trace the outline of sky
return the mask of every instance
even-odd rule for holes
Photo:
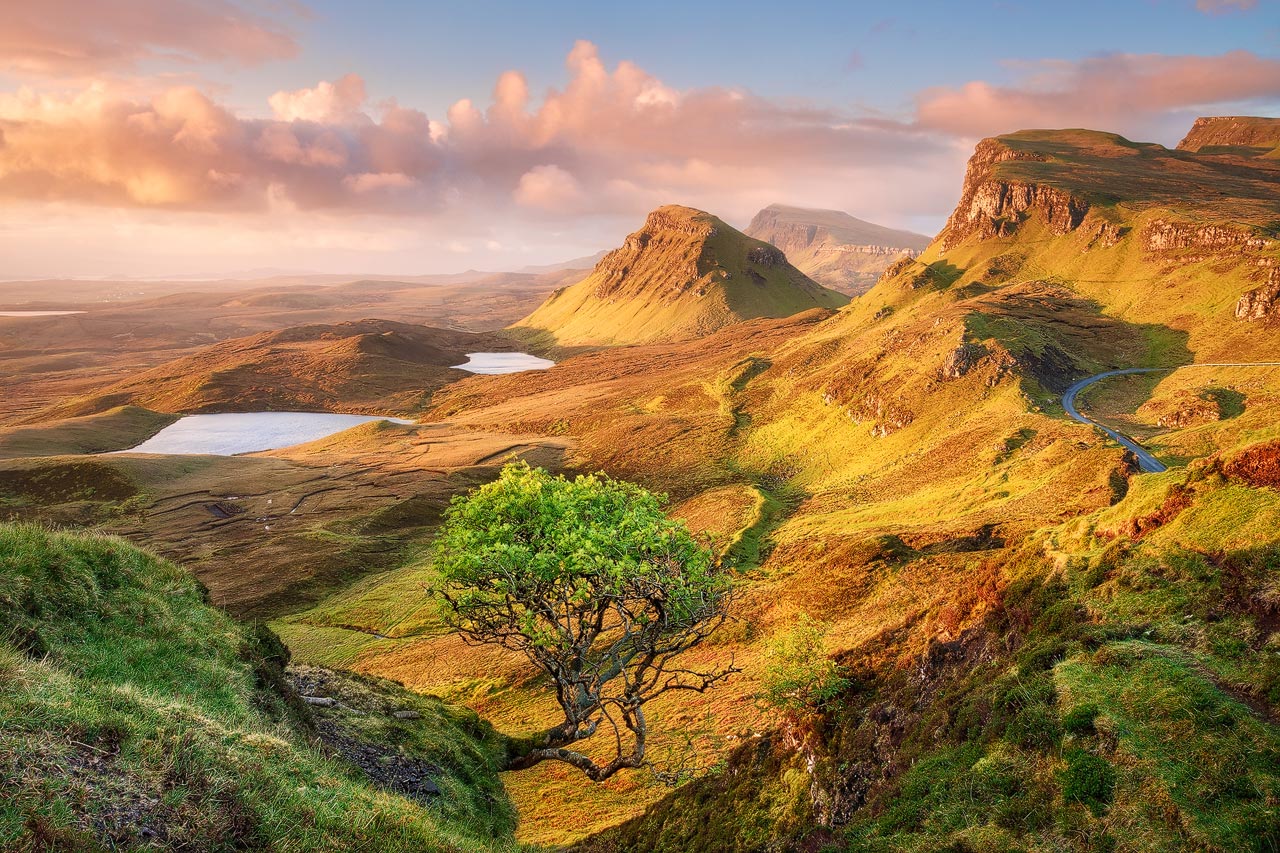
[[[718,2],[423,2],[419,0],[0,0],[0,278],[219,275],[266,269],[389,275],[513,268],[577,258],[616,245],[659,204],[681,203],[707,210],[740,227],[768,203],[841,209],[864,219],[932,234],[941,226],[959,194],[966,159],[980,138],[1028,127],[1088,127],[1173,146],[1199,114],[1280,115],[1280,0],[1078,0],[1074,2]]]

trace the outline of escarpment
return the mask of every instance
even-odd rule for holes
[[[923,235],[883,226],[854,217],[842,211],[804,208],[773,204],[756,213],[745,232],[749,236],[765,241],[785,253],[788,260],[807,275],[825,286],[853,295],[865,292],[898,257],[917,257],[931,241]]]
[[[1197,152],[1213,147],[1242,147],[1273,148],[1280,145],[1280,118],[1241,116],[1199,117],[1189,132],[1178,144],[1177,149],[1182,151]]]
[[[1091,207],[1085,199],[1055,187],[1013,179],[1000,175],[996,168],[999,164],[1014,161],[1046,161],[1046,156],[1033,150],[1012,147],[1001,138],[990,138],[980,142],[968,164],[960,200],[939,237],[941,248],[947,249],[976,234],[982,238],[1011,235],[1032,210],[1040,211],[1055,234],[1065,234],[1078,228]]]

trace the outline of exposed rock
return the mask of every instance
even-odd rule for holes
[[[963,342],[948,354],[943,364],[936,373],[940,379],[947,380],[959,379],[969,373],[972,369],[987,353],[987,349],[980,344],[972,342]]]
[[[627,236],[622,246],[606,254],[587,278],[554,294],[527,317],[510,327],[521,336],[532,336],[551,346],[601,346],[685,340],[706,336],[727,325],[749,319],[786,317],[816,308],[833,309],[846,305],[848,297],[820,286],[793,266],[780,249],[742,234],[707,212],[670,204],[650,213],[641,229]]]
[[[387,698],[361,685],[357,677],[315,667],[289,667],[286,677],[305,703],[317,709],[313,719],[316,735],[329,750],[360,769],[376,785],[422,802],[430,802],[442,794],[435,780],[444,772],[440,767],[425,759],[408,753],[395,743],[371,738],[352,718],[369,713],[382,714],[389,710]],[[409,708],[390,713],[394,719],[408,721],[421,719],[420,713]],[[346,702],[316,694],[320,691],[340,695]]]
[[[895,259],[903,256],[915,257],[928,246],[930,239],[923,235],[882,226],[861,220],[841,211],[800,208],[775,204],[760,210],[745,231],[747,235],[767,242],[786,253],[786,258],[799,269],[823,285],[853,295],[865,292]]]
[[[1159,508],[1154,513],[1125,520],[1116,532],[1134,541],[1140,540],[1149,533],[1166,525],[1172,521],[1193,502],[1194,493],[1184,485],[1179,484],[1171,487]]]
[[[1280,488],[1280,440],[1274,440],[1252,445],[1225,462],[1222,467],[1223,473],[1232,478],[1256,487]]]
[[[1273,268],[1269,271],[1266,283],[1243,294],[1238,301],[1235,310],[1235,318],[1242,320],[1261,320],[1274,318],[1280,315],[1280,268]]]
[[[1055,187],[996,177],[996,164],[1012,161],[1043,161],[1045,157],[1037,152],[1012,147],[1000,139],[988,138],[979,143],[968,165],[960,201],[939,237],[942,247],[947,249],[976,234],[984,238],[1010,235],[1033,210],[1042,214],[1054,233],[1065,234],[1077,229],[1090,209],[1088,202]]]
[[[1188,133],[1177,146],[1178,150],[1196,152],[1206,148],[1220,146],[1234,146],[1272,148],[1280,145],[1280,119],[1272,118],[1241,116],[1198,117]]]
[[[871,422],[871,434],[877,437],[885,437],[911,424],[914,420],[915,414],[904,405],[886,396],[883,392],[876,390],[855,391],[847,401],[841,401],[841,393],[837,390],[828,390],[824,395],[824,403],[828,405],[839,404],[846,415],[856,424]]]
[[[1217,225],[1201,225],[1183,222],[1173,222],[1161,219],[1152,222],[1142,233],[1141,239],[1145,250],[1154,253],[1193,249],[1213,254],[1219,254],[1227,251],[1258,250],[1272,245],[1273,241],[1250,230],[1233,228]]]
[[[1205,390],[1194,392],[1185,390],[1175,394],[1172,400],[1150,401],[1139,408],[1139,414],[1155,415],[1157,425],[1171,429],[1179,429],[1201,424],[1219,421],[1223,416],[1222,407],[1217,397]]]
[[[749,251],[747,255],[748,261],[765,266],[772,266],[785,264],[787,260],[783,252],[771,246],[756,246]]]

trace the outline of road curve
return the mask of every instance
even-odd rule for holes
[[[1097,374],[1078,381],[1069,387],[1062,396],[1062,404],[1068,416],[1077,421],[1097,428],[1127,449],[1134,453],[1138,461],[1140,470],[1147,473],[1160,473],[1168,470],[1166,466],[1133,439],[1079,412],[1075,405],[1076,396],[1085,388],[1099,381],[1115,376],[1174,371],[1189,368],[1212,367],[1280,367],[1280,362],[1254,362],[1252,363],[1203,363],[1162,368],[1131,368],[1112,370]]]

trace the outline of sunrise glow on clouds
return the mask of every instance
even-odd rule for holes
[[[862,110],[803,92],[787,98],[760,96],[744,88],[671,85],[605,46],[580,39],[567,50],[562,84],[536,90],[519,68],[497,69],[487,98],[458,96],[440,116],[401,105],[397,92],[373,91],[358,67],[299,88],[279,88],[256,111],[237,107],[217,80],[205,69],[267,69],[300,55],[295,28],[307,26],[307,9],[291,6],[280,21],[224,1],[126,0],[109,16],[95,4],[58,0],[35,10],[19,6],[0,39],[0,64],[14,85],[0,91],[0,243],[18,274],[35,274],[41,252],[70,243],[82,247],[85,264],[136,264],[137,250],[120,247],[128,238],[155,249],[140,273],[228,262],[415,271],[555,260],[603,247],[652,207],[669,202],[692,203],[739,223],[770,201],[839,208],[894,225],[940,220],[953,204],[962,165],[977,137],[1024,127],[1088,126],[1142,136],[1172,133],[1218,105],[1274,104],[1280,97],[1280,60],[1241,49],[1213,55],[1103,54],[1074,59],[1006,59],[997,65],[1003,80],[944,81],[911,93],[899,115]],[[1250,13],[1252,4],[1200,1],[1205,18]]]

